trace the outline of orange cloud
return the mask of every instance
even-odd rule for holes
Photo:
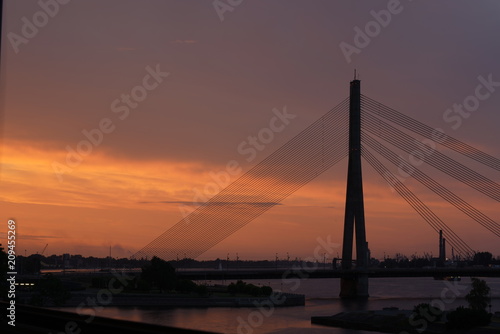
[[[36,252],[49,242],[49,253],[80,253],[84,255],[106,256],[111,245],[115,249],[114,256],[130,256],[183,218],[178,205],[192,203],[196,189],[203,189],[206,184],[213,181],[208,172],[221,170],[225,167],[180,161],[156,160],[140,161],[115,157],[96,151],[87,157],[83,163],[65,176],[63,182],[59,182],[51,166],[52,160],[64,161],[66,152],[39,144],[31,145],[26,142],[7,142],[3,146],[3,165],[1,176],[3,190],[0,200],[0,209],[5,219],[14,218],[18,220],[20,249]],[[283,255],[288,251],[292,257],[307,257],[315,249],[318,237],[326,238],[329,234],[334,242],[342,244],[345,189],[346,161],[342,162],[297,191],[283,201],[205,253],[200,258],[224,257],[228,253],[239,253],[241,258],[273,258],[275,253]],[[384,252],[390,255],[399,252],[409,254],[436,251],[436,233],[376,174],[365,166],[364,183],[367,237],[374,256],[381,257]],[[490,244],[494,247],[496,241],[490,238],[485,231],[435,196],[419,189],[417,183],[408,178],[406,185],[413,189],[465,240],[475,249]],[[478,207],[494,215],[494,210],[485,203]]]

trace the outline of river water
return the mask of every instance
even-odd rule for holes
[[[399,309],[412,309],[414,305],[424,302],[429,302],[446,310],[450,310],[462,305],[466,306],[465,296],[470,289],[470,279],[466,277],[457,282],[438,281],[431,278],[370,278],[370,298],[364,302],[343,302],[338,297],[340,280],[336,278],[322,279],[306,279],[298,281],[270,280],[244,280],[255,285],[269,285],[276,290],[304,294],[306,298],[306,306],[268,308],[259,307],[251,308],[126,308],[108,307],[99,312],[99,316],[156,324],[226,333],[256,334],[263,333],[364,333],[359,331],[311,325],[310,318],[314,316],[326,316],[349,310],[379,310],[385,307],[399,307]],[[500,278],[483,278],[490,285],[492,301],[491,312],[500,311]],[[218,281],[210,283],[231,283]]]

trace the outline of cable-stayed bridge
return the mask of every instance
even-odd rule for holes
[[[500,237],[500,226],[496,221],[479,210],[418,167],[400,159],[391,147],[401,150],[411,155],[420,152],[419,160],[449,176],[496,202],[500,202],[500,185],[469,167],[436,149],[437,144],[495,171],[500,171],[500,160],[486,153],[361,94],[360,81],[355,78],[350,85],[350,96],[344,100],[224,189],[137,252],[135,258],[149,258],[157,256],[166,260],[174,260],[179,253],[194,259],[279,203],[346,157],[349,158],[342,261],[342,270],[352,272],[353,235],[355,235],[356,259],[356,274],[345,275],[342,280],[341,297],[368,297],[367,267],[368,261],[368,251],[365,232],[361,158],[368,162],[389,184],[423,219],[437,234],[441,231],[448,244],[452,246],[458,257],[470,258],[475,251],[447,224],[440,218],[396,175],[382,162],[380,158],[402,170],[463,213],[487,232]],[[400,129],[406,130],[425,139],[420,141]]]

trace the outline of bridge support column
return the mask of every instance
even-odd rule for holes
[[[339,296],[344,299],[365,299],[369,297],[368,288],[368,273],[354,273],[352,274],[347,274],[341,278],[341,287]]]
[[[360,90],[360,81],[355,78],[350,83],[349,137],[349,155],[346,198],[342,260],[342,269],[346,271],[345,276],[341,278],[341,285],[340,298],[368,298],[368,275],[366,271],[369,262],[368,255],[368,249],[366,240],[364,210],[362,179],[361,158],[361,113]],[[356,236],[356,269],[352,271],[353,236],[354,232]]]

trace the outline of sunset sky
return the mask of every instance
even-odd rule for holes
[[[194,209],[193,200],[212,180],[211,174],[226,170],[228,162],[235,161],[242,170],[233,179],[259,162],[348,96],[354,69],[359,72],[363,94],[499,158],[500,154],[498,129],[500,122],[500,3],[496,0],[475,2],[451,0],[441,1],[323,1],[287,0],[267,1],[73,0],[66,4],[45,0],[45,10],[34,0],[5,0],[2,45],[1,91],[2,105],[0,192],[0,242],[5,245],[8,218],[17,222],[17,252],[38,253],[48,244],[46,255],[67,253],[106,257],[111,245],[113,257],[129,257],[184,217],[182,213]],[[291,258],[312,256],[320,238],[330,237],[341,253],[347,165],[347,158],[282,202],[202,255],[200,259],[224,258],[261,259],[285,258],[287,251]],[[437,252],[438,234],[363,160],[367,238],[373,256]],[[499,238],[410,178],[404,182],[474,249],[500,255]],[[499,203],[429,167],[429,174],[499,223]],[[498,83],[475,111],[462,117],[460,124],[446,120],[446,110],[476,94],[480,76]],[[284,108],[295,117],[254,154],[241,152],[250,146],[247,137],[257,135]],[[457,160],[499,183],[499,173],[463,157],[453,155]],[[370,28],[367,40],[355,35]],[[345,57],[346,44],[357,50]],[[388,168],[396,174],[397,168],[387,163]]]

